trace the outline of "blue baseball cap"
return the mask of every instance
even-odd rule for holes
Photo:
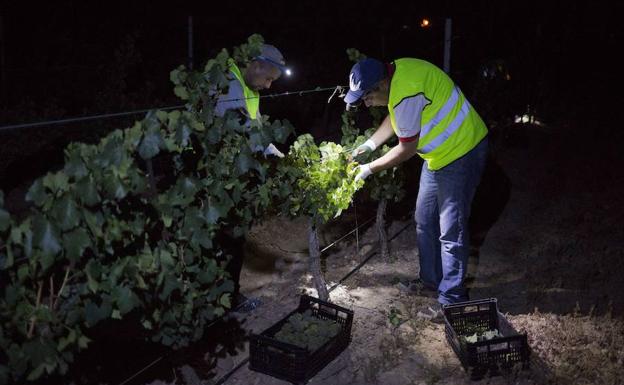
[[[385,77],[385,68],[384,63],[376,59],[370,58],[359,60],[352,68],[349,75],[349,90],[344,99],[345,103],[350,104],[357,102],[364,94],[366,92],[370,90],[381,80]]]

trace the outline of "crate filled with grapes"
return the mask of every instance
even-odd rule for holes
[[[499,312],[496,298],[484,299],[457,303],[443,306],[445,321],[445,333],[448,342],[459,358],[463,366],[473,380],[481,379],[486,375],[495,376],[514,369],[528,369],[530,352],[527,340],[527,335],[519,333],[513,328],[503,314]]]
[[[250,369],[267,374],[297,384],[305,383],[342,352],[348,345],[351,339],[351,328],[353,320],[353,311],[316,298],[305,295],[301,297],[299,307],[265,331],[259,334],[252,334],[250,338]]]

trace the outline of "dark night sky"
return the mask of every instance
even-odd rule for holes
[[[443,16],[453,17],[452,76],[470,95],[482,66],[495,59],[503,59],[511,72],[514,108],[521,109],[531,103],[548,119],[554,121],[592,115],[605,101],[597,101],[596,94],[606,95],[614,88],[615,75],[621,72],[613,58],[619,45],[621,5],[590,2],[534,2],[446,1],[260,1],[255,4],[248,2],[205,2],[182,5],[141,1],[107,2],[97,5],[82,1],[38,2],[30,1],[9,1],[1,6],[3,30],[4,62],[1,124],[32,120],[36,117],[70,116],[107,111],[117,111],[176,103],[168,78],[169,71],[187,60],[187,16],[193,15],[195,65],[200,66],[219,50],[240,44],[252,33],[260,33],[269,42],[279,47],[297,74],[295,78],[276,82],[275,91],[344,84],[351,64],[344,53],[346,48],[355,47],[369,55],[388,60],[403,56],[421,57],[442,66]],[[288,117],[299,125],[315,125],[314,119],[323,113],[327,94],[302,98],[291,97],[265,103],[263,110],[276,117]],[[434,25],[428,30],[419,29],[418,22],[424,16],[430,17]],[[621,99],[610,98],[607,103],[620,103]]]

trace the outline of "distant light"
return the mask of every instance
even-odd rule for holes
[[[524,113],[526,114],[520,115],[515,115],[514,118],[514,122],[517,123],[521,123],[525,124],[527,123],[539,126],[543,126],[543,122],[537,119],[538,118],[534,115]]]
[[[430,22],[429,19],[425,18],[424,17],[421,21],[420,26],[422,28],[426,28],[430,26]]]
[[[285,72],[284,70],[286,76],[291,76],[292,74],[292,73],[291,69],[287,68],[286,70],[285,68]]]

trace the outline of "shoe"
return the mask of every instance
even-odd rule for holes
[[[437,303],[437,304],[425,307],[417,312],[416,317],[422,319],[428,320],[434,323],[444,323],[444,312],[441,304]]]
[[[253,297],[249,298],[242,294],[238,292],[235,303],[232,309],[232,312],[239,313],[246,313],[250,312],[254,310],[262,304],[262,301],[258,298]]]
[[[410,294],[414,294],[422,296],[431,297],[437,297],[437,290],[430,287],[425,284],[420,278],[418,278],[411,280],[402,280],[398,283],[400,290],[404,291]]]

